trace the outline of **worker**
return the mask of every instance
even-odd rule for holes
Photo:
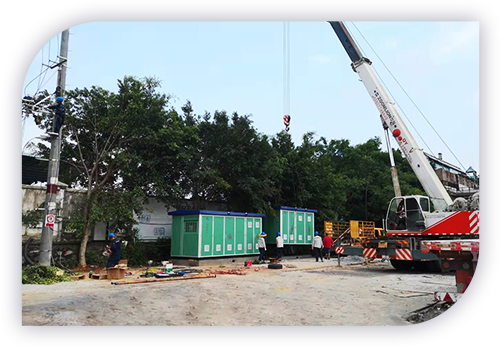
[[[331,248],[333,243],[333,239],[327,234],[324,235],[323,241],[325,256],[327,260],[330,260],[331,256]]]
[[[106,246],[107,251],[111,254],[108,260],[107,264],[107,268],[110,268],[116,266],[114,265],[118,265],[121,259],[121,244],[120,240],[116,237],[114,233],[109,233],[109,237],[111,241],[111,246]]]
[[[398,221],[397,226],[397,230],[403,230],[407,229],[407,223],[405,210],[404,203],[404,199],[402,199],[398,205],[397,209]]]
[[[260,253],[259,258],[259,263],[264,263],[265,257],[264,255],[266,250],[266,245],[265,238],[267,235],[263,230],[258,236],[258,248]]]
[[[323,263],[324,262],[323,258],[322,253],[323,244],[322,239],[319,235],[318,231],[315,231],[315,235],[313,239],[312,248],[315,252],[316,263],[318,261],[319,257]]]
[[[280,232],[277,232],[276,242],[277,248],[277,260],[281,262],[283,250],[284,245],[284,241],[282,237]]]
[[[48,132],[49,135],[54,136],[59,136],[59,133],[61,128],[64,123],[65,117],[65,109],[63,103],[64,98],[60,96],[56,98],[56,104],[50,106],[47,108],[55,110],[56,123],[55,125],[54,132]]]

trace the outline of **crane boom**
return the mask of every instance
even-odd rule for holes
[[[420,148],[395,108],[386,91],[375,73],[371,61],[363,56],[346,28],[342,22],[329,22],[342,44],[352,62],[352,68],[359,76],[365,86],[376,106],[383,120],[386,124],[405,156],[428,196],[429,196],[437,210],[443,210],[453,203],[452,200],[425,156],[422,148]]]

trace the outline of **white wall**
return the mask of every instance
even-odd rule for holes
[[[172,211],[175,209],[167,209],[164,204],[154,199],[150,199],[149,203],[145,205],[142,217],[138,225],[135,226],[139,229],[138,237],[146,241],[150,240],[153,241],[160,237],[171,238],[172,234],[172,216],[168,215],[168,211]]]
[[[172,208],[167,209],[163,203],[151,197],[148,204],[144,206],[143,216],[140,221],[136,215],[138,222],[136,226],[139,230],[139,237],[145,241],[155,241],[158,237],[172,238],[172,216],[168,215],[168,212],[176,210]],[[70,189],[59,189],[57,200],[59,215],[57,220],[61,220],[61,217],[67,217],[76,210],[81,207],[79,201],[85,196],[86,190]],[[45,201],[46,191],[46,187],[22,185],[22,213],[38,208]],[[107,240],[106,223],[97,223],[94,230],[94,240]],[[29,228],[22,226],[23,235],[27,235],[36,237],[40,237],[42,229],[42,224],[40,223],[38,228]],[[206,210],[224,211],[224,206],[216,203],[208,203]],[[54,234],[55,236],[60,227],[60,223],[56,223]]]

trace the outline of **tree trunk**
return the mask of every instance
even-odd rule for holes
[[[92,224],[90,216],[91,208],[93,200],[93,195],[90,191],[84,210],[84,215],[86,222],[83,233],[83,237],[81,241],[79,253],[79,266],[86,266],[86,255],[85,257],[87,245],[92,229]]]
[[[86,264],[86,257],[85,257],[87,245],[90,233],[90,223],[87,223],[84,230],[84,235],[81,242],[80,246],[79,259],[79,266],[85,266]]]

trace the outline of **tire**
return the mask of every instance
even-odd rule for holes
[[[414,269],[421,272],[429,272],[428,263],[430,263],[430,261],[412,261]]]
[[[281,264],[269,264],[268,267],[270,269],[282,269],[283,267],[283,265]]]
[[[425,262],[426,264],[426,269],[430,272],[436,272],[440,273],[444,272],[444,270],[442,266],[441,260],[437,260],[433,261],[429,261]]]
[[[411,261],[398,260],[394,259],[390,259],[390,262],[393,267],[397,270],[408,270],[412,268],[413,264]]]

